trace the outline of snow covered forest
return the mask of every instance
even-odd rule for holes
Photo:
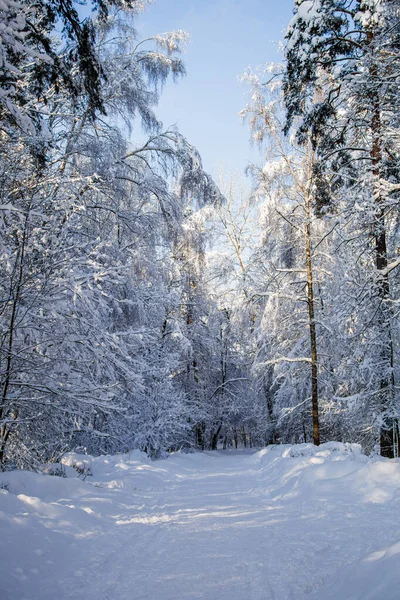
[[[198,150],[174,127],[165,129],[157,117],[157,104],[165,81],[186,75],[182,54],[188,35],[180,30],[141,40],[135,28],[138,12],[151,9],[144,0],[0,0],[0,178],[0,394],[0,459],[3,469],[40,470],[44,464],[57,463],[68,450],[97,455],[141,450],[154,459],[180,449],[213,450],[224,447],[262,447],[272,444],[343,442],[360,443],[364,451],[391,458],[399,456],[400,164],[400,0],[296,0],[284,42],[284,61],[247,70],[241,77],[250,97],[240,116],[248,123],[249,138],[260,147],[261,163],[249,166],[250,192],[229,172],[214,179],[204,171]]]

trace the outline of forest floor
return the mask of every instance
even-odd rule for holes
[[[16,471],[0,474],[0,582],[0,596],[4,600],[303,600],[398,600],[400,594],[400,460],[367,459],[356,446],[330,443],[316,448],[311,445],[275,446],[256,452],[222,451],[191,454],[173,454],[167,459],[153,462],[138,452],[125,455],[87,459],[83,467],[93,472],[83,481],[69,465],[65,468],[68,479]],[[64,462],[70,465],[78,463],[82,457],[68,454]]]

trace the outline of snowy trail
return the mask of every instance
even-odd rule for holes
[[[305,598],[324,600],[398,600],[400,579],[400,525],[394,516],[400,507],[400,463],[396,461],[370,461],[352,452],[302,446],[299,455],[289,447],[255,453],[218,452],[188,455],[173,455],[167,460],[151,462],[135,452],[132,456],[99,458],[93,460],[93,476],[84,481],[18,473],[2,474],[0,480],[8,482],[9,492],[1,490],[1,576],[4,600],[112,600],[298,600]],[[379,588],[382,572],[386,573],[386,589]],[[373,585],[365,574],[376,572]]]
[[[206,461],[202,469],[188,470],[157,493],[156,504],[144,509],[139,517],[134,507],[119,520],[121,531],[118,543],[125,549],[122,556],[114,556],[114,581],[107,582],[111,593],[103,597],[132,598],[139,600],[159,599],[170,600],[196,598],[234,598],[252,600],[265,598],[265,562],[262,558],[263,553],[270,554],[272,541],[265,526],[269,520],[260,503],[260,492],[255,488],[255,471],[249,471],[249,458],[236,455]],[[137,526],[141,526],[142,537],[138,553]],[[129,577],[125,575],[133,570]]]

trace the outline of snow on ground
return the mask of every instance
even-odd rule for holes
[[[368,459],[362,455],[358,446],[329,443],[317,448],[311,445],[275,446],[256,452],[209,452],[194,454],[173,454],[167,459],[154,462],[138,452],[118,456],[93,458],[68,455],[64,460],[67,478],[23,472],[7,472],[0,477],[0,510],[0,597],[4,600],[291,600],[392,600],[400,599],[400,460]]]

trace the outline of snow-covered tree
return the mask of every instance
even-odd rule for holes
[[[32,99],[40,109],[42,127],[35,137],[28,139],[20,123],[5,120],[1,166],[2,265],[1,368],[1,460],[28,466],[56,457],[63,451],[78,446],[94,452],[115,451],[138,447],[154,454],[189,443],[191,406],[186,389],[178,381],[182,347],[179,335],[168,336],[168,315],[179,310],[180,299],[171,283],[174,247],[184,231],[185,209],[189,195],[197,198],[197,208],[216,201],[220,193],[203,169],[198,152],[175,130],[163,131],[152,109],[157,103],[160,86],[169,75],[178,76],[185,71],[178,53],[187,36],[182,32],[166,34],[140,43],[127,15],[116,14],[99,20],[92,45],[101,74],[102,110],[94,111],[83,90],[75,96],[63,80],[44,101],[32,92]],[[146,139],[138,126],[127,140],[121,127],[138,123],[150,137]],[[80,57],[76,55],[70,69],[80,69]]]
[[[326,311],[321,310],[323,303],[321,290],[326,284],[332,262],[327,245],[332,226],[328,221],[324,222],[316,216],[314,165],[315,153],[310,142],[302,147],[296,145],[294,133],[289,140],[284,139],[282,131],[283,108],[279,65],[267,65],[261,77],[249,71],[243,79],[251,84],[251,102],[242,113],[250,122],[253,138],[262,145],[268,160],[262,170],[253,168],[257,195],[265,199],[261,216],[262,236],[258,251],[258,264],[265,263],[265,276],[258,287],[258,293],[263,302],[263,315],[259,325],[261,330],[255,367],[264,388],[270,423],[270,440],[274,439],[278,433],[282,439],[306,439],[310,436],[307,414],[312,406],[312,438],[315,444],[320,444],[320,414],[322,402],[326,407],[326,390],[320,379],[326,367],[326,361],[319,349],[326,349]],[[278,428],[272,424],[278,420]]]
[[[398,453],[398,442],[393,441],[397,431],[398,402],[396,398],[394,333],[392,327],[392,303],[391,278],[396,267],[395,248],[391,243],[393,229],[396,219],[392,213],[398,202],[397,194],[398,172],[398,96],[397,91],[399,72],[398,38],[399,10],[398,3],[384,0],[376,2],[323,0],[296,2],[295,13],[287,31],[285,93],[288,112],[287,129],[297,115],[303,120],[298,132],[298,138],[301,143],[310,135],[319,157],[319,163],[315,171],[320,204],[327,210],[334,210],[332,188],[342,187],[342,197],[347,215],[347,224],[351,223],[363,249],[370,259],[366,266],[365,284],[369,288],[372,337],[374,346],[376,390],[378,396],[376,425],[380,428],[381,453],[387,457]],[[326,177],[326,167],[334,173],[333,177]]]

